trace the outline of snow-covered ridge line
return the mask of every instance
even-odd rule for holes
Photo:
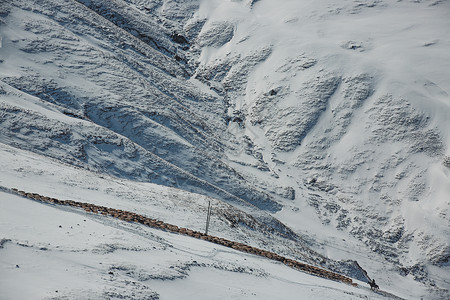
[[[241,243],[210,235],[186,228],[181,227],[158,220],[154,219],[135,213],[123,210],[115,209],[97,205],[70,200],[61,200],[54,198],[43,196],[36,193],[29,193],[13,188],[12,189],[2,188],[5,190],[35,201],[58,205],[64,205],[83,209],[89,213],[101,214],[104,216],[111,216],[129,222],[136,222],[150,227],[184,235],[207,241],[237,250],[242,252],[249,253],[281,262],[286,265],[297,270],[316,276],[357,286],[357,283],[353,283],[352,279],[343,275],[284,257],[272,252],[254,247]]]

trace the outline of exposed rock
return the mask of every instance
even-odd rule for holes
[[[201,32],[197,38],[197,42],[200,47],[206,47],[204,46],[215,47],[221,47],[232,39],[234,35],[234,28],[233,24],[226,22],[219,23],[212,23],[207,30]]]

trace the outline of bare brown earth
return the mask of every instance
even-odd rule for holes
[[[340,274],[314,266],[281,256],[275,253],[237,242],[206,234],[186,228],[180,227],[154,219],[132,212],[105,207],[92,204],[68,200],[61,200],[54,198],[44,196],[34,193],[30,193],[11,188],[12,192],[26,198],[45,203],[56,205],[64,205],[83,209],[88,213],[100,214],[104,216],[110,216],[125,221],[139,223],[150,227],[188,236],[207,241],[237,250],[242,252],[249,253],[268,258],[269,259],[281,262],[290,267],[309,274],[336,281],[357,286],[357,284],[352,282],[352,279]]]

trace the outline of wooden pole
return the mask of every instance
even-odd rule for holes
[[[210,220],[211,208],[210,209],[211,204],[209,200],[208,204],[207,217],[206,223],[206,227],[205,234],[208,235],[208,232]]]

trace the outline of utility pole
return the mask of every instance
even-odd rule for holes
[[[208,232],[210,220],[211,208],[211,204],[209,200],[208,204],[207,217],[206,223],[206,227],[205,234],[208,235]]]

